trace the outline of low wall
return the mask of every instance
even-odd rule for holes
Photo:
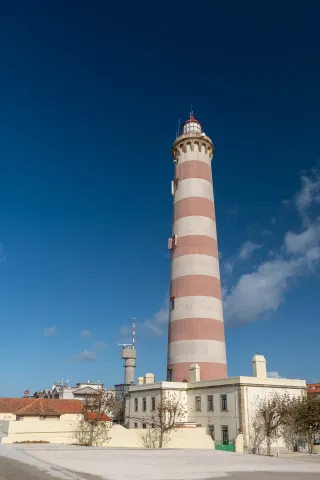
[[[5,420],[0,420],[0,434],[3,433],[7,434],[8,432],[9,425],[9,421]]]
[[[206,428],[179,428],[168,435],[168,440],[163,448],[181,448],[204,449],[214,449],[215,445],[210,436],[206,434]],[[144,448],[142,437],[149,430],[143,429],[127,429],[119,425],[114,425],[110,431],[110,440],[103,446],[110,447]]]
[[[52,419],[39,420],[39,418],[26,418],[22,421],[11,420],[8,424],[7,433],[7,437],[2,437],[2,443],[10,443],[30,441],[44,441],[52,443],[76,443],[75,434],[76,427],[78,420],[78,415],[65,415],[68,419],[64,420],[62,416],[60,420]]]
[[[2,437],[2,443],[28,442],[38,442],[42,441],[52,443],[56,443],[69,444],[78,443],[75,434],[78,424],[77,415],[64,421],[62,416],[60,420],[47,419],[42,421],[37,418],[31,418],[20,421],[14,421],[6,422],[7,436]],[[168,440],[164,448],[171,448],[214,449],[214,443],[209,435],[206,435],[206,428],[180,428],[168,434]],[[109,447],[136,448],[144,448],[142,437],[148,430],[143,429],[127,429],[119,425],[114,425],[109,432],[109,441],[102,446]]]

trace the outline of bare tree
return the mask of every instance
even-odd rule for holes
[[[80,444],[89,446],[96,445],[100,445],[107,441],[109,437],[109,431],[112,419],[111,418],[114,414],[117,407],[114,396],[110,391],[99,390],[93,394],[86,395],[83,407],[83,418],[80,420],[76,434],[76,437]]]
[[[150,418],[144,417],[131,417],[132,419],[141,421],[155,430],[154,433],[145,432],[142,434],[144,443],[155,445],[159,448],[163,448],[167,441],[170,433],[177,428],[178,428],[186,413],[186,407],[181,400],[181,395],[175,394],[161,390],[160,398],[158,402],[156,402],[155,410],[152,414]],[[154,446],[147,448],[155,448]]]
[[[313,453],[313,446],[315,437],[320,434],[320,399],[307,396],[292,399],[290,411],[290,416],[288,417],[288,421],[292,426],[295,433],[305,438],[308,443],[309,453]]]
[[[140,438],[141,436],[142,443],[145,448],[158,448],[159,446],[160,434],[160,430],[157,428],[149,428],[141,432]],[[163,446],[165,445],[165,441],[163,441]]]
[[[276,438],[279,434],[279,429],[285,425],[287,421],[290,408],[290,397],[286,394],[281,395],[277,393],[275,393],[266,398],[258,400],[258,404],[255,417],[253,424],[255,429],[259,432],[260,437],[265,438],[267,445],[267,455],[271,455],[271,445],[272,439]]]

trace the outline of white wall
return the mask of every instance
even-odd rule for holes
[[[244,428],[244,450],[251,452],[254,447],[257,449],[257,453],[266,453],[266,441],[260,437],[254,427],[254,423],[257,409],[260,401],[269,397],[276,393],[280,395],[287,394],[291,397],[297,397],[305,394],[305,388],[302,384],[306,382],[301,382],[301,386],[290,388],[290,384],[281,384],[281,379],[276,382],[271,381],[271,379],[268,379],[271,385],[260,385],[253,386],[248,385],[243,388],[244,404],[243,426]],[[290,444],[283,436],[280,429],[278,440],[272,442],[272,448],[275,449],[278,443],[279,449],[286,449],[290,448]],[[272,385],[274,383],[279,383],[279,385]],[[290,382],[287,380],[283,380],[283,382]],[[299,381],[291,381],[295,383]]]
[[[75,432],[77,424],[81,417],[81,415],[69,414],[67,415],[61,415],[60,420],[54,419],[47,419],[42,420],[38,417],[26,417],[22,420],[19,421],[15,420],[8,421],[7,437],[2,437],[2,443],[10,443],[28,441],[47,441],[51,443],[76,443],[75,436]]]
[[[210,437],[206,433],[205,428],[180,428],[171,432],[168,436],[168,441],[164,447],[165,448],[182,448],[205,449],[214,449],[215,447],[214,443]],[[114,425],[110,431],[110,440],[103,446],[112,447],[137,448],[142,448],[144,447],[142,439],[142,435],[146,433],[146,429],[127,429],[119,425]]]
[[[8,443],[32,441],[44,441],[52,443],[62,443],[67,444],[78,443],[75,434],[80,417],[77,415],[65,415],[69,418],[58,420],[43,420],[33,417],[20,421],[13,420],[9,422],[7,421],[0,421],[0,434],[2,429],[7,436],[2,437],[2,443]],[[174,431],[169,434],[166,448],[198,448],[209,449],[214,448],[214,444],[209,436],[207,436],[204,428],[185,428]],[[130,448],[144,448],[142,436],[147,431],[143,429],[127,429],[119,425],[115,425],[110,428],[109,435],[109,440],[103,446],[107,447]]]
[[[215,440],[221,442],[222,440],[222,426],[228,426],[229,440],[234,440],[237,435],[237,430],[240,426],[239,409],[239,388],[236,386],[222,386],[193,389],[188,389],[188,421],[193,422],[205,428],[208,435],[209,432],[209,425],[214,425],[214,430]],[[221,411],[221,394],[227,394],[227,411]],[[208,395],[213,395],[214,411],[208,411]],[[196,397],[201,396],[201,412],[196,411]]]
[[[160,401],[161,395],[160,384],[148,384],[146,385],[136,386],[135,388],[126,399],[126,415],[127,421],[126,425],[129,428],[134,428],[136,423],[138,423],[138,428],[142,428],[142,424],[146,422],[149,425],[152,421],[152,417],[156,412],[151,411],[151,399],[155,396],[156,406]],[[164,387],[163,394],[172,398],[177,398],[185,414],[178,420],[185,422],[188,421],[186,383],[175,382],[176,388],[170,388],[172,384],[169,382],[163,382],[161,385]],[[138,398],[138,411],[135,411],[135,399]],[[143,398],[146,398],[146,411],[143,410]]]

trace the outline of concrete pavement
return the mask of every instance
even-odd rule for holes
[[[307,480],[315,478],[315,473],[320,477],[320,465],[318,456],[312,456],[309,461],[303,461],[293,458],[289,459],[238,454],[211,450],[180,450],[118,449],[95,447],[80,447],[69,445],[55,445],[51,444],[41,445],[0,445],[0,456],[6,456],[5,468],[6,476],[2,475],[0,462],[0,480],[9,480],[13,479],[29,480],[28,475],[32,474],[31,479],[47,480],[51,479],[78,480],[100,479],[111,480],[209,480],[223,477],[232,480]],[[20,461],[29,465],[29,469],[21,470],[21,465],[10,466],[10,456],[13,462]],[[8,476],[13,472],[16,476]]]
[[[55,469],[51,469],[51,474],[47,473],[43,470],[41,470],[37,467],[1,456],[0,457],[0,480],[62,480],[60,479],[68,480],[66,479],[73,480],[79,479],[88,480],[99,480],[98,477],[93,476],[89,475],[81,475],[81,477],[77,474],[60,469],[60,468],[55,471]]]

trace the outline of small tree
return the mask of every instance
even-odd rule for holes
[[[255,428],[259,433],[259,435],[266,439],[267,447],[267,455],[271,455],[271,445],[272,439],[277,437],[279,432],[279,428],[285,425],[287,420],[290,407],[290,397],[286,394],[280,395],[275,393],[264,399],[258,400],[258,404],[256,412],[256,416],[253,423]]]
[[[147,448],[158,448],[159,446],[160,434],[160,430],[157,428],[148,428],[141,433],[141,439],[144,447]]]
[[[168,392],[167,393],[162,390],[160,395],[160,399],[156,405],[155,410],[150,418],[140,417],[131,417],[132,419],[141,421],[145,424],[150,426],[154,430],[151,434],[147,431],[142,433],[142,441],[147,448],[163,448],[167,441],[170,433],[177,428],[184,417],[186,412],[186,407],[182,404],[180,393],[179,395]]]
[[[186,411],[186,407],[182,404],[180,395],[168,393],[167,394],[163,391],[161,391],[160,400],[156,406],[156,410],[152,418],[152,422],[159,431],[159,448],[164,447],[165,437],[178,427],[178,425],[182,420],[185,415]]]
[[[109,439],[109,432],[111,419],[109,415],[113,415],[117,406],[113,394],[107,391],[99,390],[92,394],[86,395],[83,407],[83,417],[79,423],[76,437],[80,444],[89,446],[96,445],[100,445]]]
[[[317,398],[311,398],[307,396],[296,398],[292,401],[290,412],[289,422],[291,423],[295,433],[306,438],[308,443],[309,453],[313,453],[313,445],[315,436],[320,434],[320,400]]]

